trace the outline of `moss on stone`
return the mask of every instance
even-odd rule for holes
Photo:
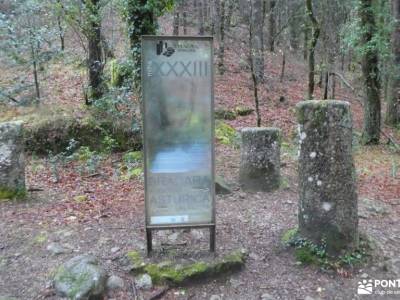
[[[62,282],[70,287],[67,297],[71,299],[76,299],[77,294],[79,293],[86,284],[84,283],[90,278],[90,274],[87,272],[83,272],[77,275],[73,274],[69,272],[62,266],[57,270],[56,275],[55,275],[58,281]]]
[[[237,115],[242,116],[246,116],[254,112],[254,109],[249,107],[242,106],[238,106],[236,107],[235,108],[235,113],[236,111]]]
[[[137,273],[142,273],[146,265],[138,251],[132,250],[127,253],[126,256],[129,260],[132,266],[132,272]]]
[[[214,113],[216,119],[231,120],[232,120],[236,119],[237,115],[235,111],[233,111],[226,109],[216,109]]]
[[[26,195],[26,189],[24,188],[10,189],[12,188],[4,187],[0,186],[0,200],[17,199],[23,199]]]
[[[284,233],[281,239],[282,243],[286,245],[290,245],[294,240],[298,234],[298,229],[297,227],[295,228],[290,229],[285,232]]]
[[[234,251],[224,256],[218,260],[210,262],[201,261],[185,265],[175,264],[173,262],[169,261],[156,264],[154,263],[144,264],[141,273],[147,273],[152,279],[153,283],[160,284],[181,285],[193,280],[206,278],[210,276],[216,276],[239,269],[245,264],[246,252],[242,251]],[[131,258],[136,264],[143,261],[139,253],[135,251],[132,251],[126,255]]]

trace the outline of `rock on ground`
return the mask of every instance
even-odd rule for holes
[[[0,199],[13,198],[23,196],[25,193],[25,173],[24,150],[22,134],[22,122],[6,122],[4,123],[0,123]]]
[[[352,155],[352,120],[349,102],[328,100],[301,101],[297,106],[297,115],[299,126],[299,189],[300,193],[299,208],[299,230],[301,235],[319,245],[325,239],[327,250],[332,254],[338,254],[343,250],[353,250],[358,247],[358,224],[357,197],[354,165]]]
[[[82,299],[88,299],[91,297],[98,297],[104,294],[106,282],[106,273],[104,269],[98,265],[97,259],[89,255],[80,255],[71,259],[58,268],[53,281],[53,285],[57,293],[62,296],[77,300]]]
[[[120,277],[115,275],[111,275],[107,280],[107,281],[106,285],[108,290],[112,290],[123,289],[124,287],[124,280]]]
[[[136,287],[140,289],[151,289],[153,285],[152,282],[152,277],[147,274],[141,274],[135,281]]]
[[[280,182],[280,149],[281,131],[276,128],[243,128],[241,132],[242,140],[241,151],[240,172],[239,176],[241,186],[244,191],[255,192],[262,191],[267,192],[279,188]]]

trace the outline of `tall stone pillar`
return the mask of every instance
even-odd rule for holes
[[[327,251],[332,254],[340,254],[342,250],[353,250],[358,247],[358,212],[355,173],[352,155],[352,120],[349,102],[329,100],[312,100],[302,102],[297,105],[297,115],[299,126],[300,149],[299,154],[299,189],[300,193],[299,206],[299,234],[319,245],[324,240],[327,246]]]
[[[24,152],[22,132],[22,123],[18,122],[7,122],[3,123],[0,123],[0,199],[18,198],[25,194],[25,173]]]
[[[240,184],[243,190],[253,192],[262,191],[267,192],[279,188],[280,180],[280,145],[281,133],[279,129],[275,128],[244,128],[241,132],[242,141],[241,148],[240,177]]]

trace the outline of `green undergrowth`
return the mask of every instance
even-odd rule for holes
[[[236,129],[222,121],[218,120],[217,119],[215,126],[215,136],[217,140],[218,141],[222,144],[232,146],[236,148],[240,147],[239,146],[239,135]]]
[[[15,199],[20,200],[25,198],[26,194],[26,189],[22,188],[17,189],[13,189],[5,187],[0,187],[0,201],[5,200]]]
[[[237,106],[233,109],[226,109],[222,108],[218,109],[215,110],[215,117],[216,119],[229,120],[233,120],[237,118],[239,116],[245,116],[249,115],[254,112],[254,109],[246,106],[238,105],[240,106]]]
[[[360,239],[360,244],[358,249],[352,252],[346,252],[339,256],[333,256],[328,254],[326,248],[326,241],[322,240],[318,245],[300,236],[297,228],[293,228],[285,232],[282,237],[282,243],[286,246],[294,248],[294,255],[296,260],[300,263],[306,265],[314,265],[322,268],[323,269],[329,269],[350,268],[359,267],[367,263],[370,258],[372,258],[372,242],[364,237]]]
[[[147,273],[152,279],[153,283],[158,284],[166,284],[176,286],[186,284],[193,280],[204,279],[221,275],[237,270],[243,267],[247,256],[246,252],[242,250],[237,250],[211,262],[201,261],[185,264],[181,264],[170,261],[167,261],[159,263],[145,263],[140,254],[136,251],[131,251],[126,254],[132,266],[132,272],[135,274],[140,274]]]

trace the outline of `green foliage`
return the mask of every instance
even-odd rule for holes
[[[394,21],[390,12],[390,1],[381,0],[373,1],[372,12],[376,26],[375,26],[372,38],[369,42],[364,42],[363,37],[368,29],[369,32],[372,28],[362,28],[360,14],[363,11],[362,2],[358,0],[353,0],[353,10],[348,22],[342,29],[341,34],[343,41],[343,51],[350,49],[354,50],[355,57],[359,60],[364,56],[375,51],[379,54],[379,67],[382,75],[386,75],[391,70],[386,70],[385,66],[391,59],[391,44],[390,37],[394,27]]]
[[[140,151],[136,151],[132,152],[129,152],[123,155],[123,162],[119,167],[121,175],[121,179],[125,180],[129,180],[133,178],[137,178],[142,176],[143,174],[142,159],[142,152]]]
[[[215,129],[215,133],[216,139],[220,142],[225,145],[232,145],[235,147],[237,147],[239,143],[239,136],[237,132],[234,128],[227,124],[221,121],[217,120],[216,123]]]
[[[11,79],[9,85],[2,87],[0,94],[0,102],[4,102],[8,103],[10,100],[15,103],[24,104],[36,98],[36,95],[30,99],[18,99],[23,96],[26,97],[27,93],[31,93],[35,84],[32,80],[32,72],[43,70],[46,63],[52,59],[57,53],[52,41],[57,31],[50,25],[49,15],[47,11],[46,1],[32,0],[23,0],[19,1],[13,1],[11,11],[7,13],[0,12],[0,55],[7,59],[3,61],[6,66],[14,67],[19,67],[23,74]],[[35,94],[40,94],[38,86]]]
[[[366,241],[363,238],[360,243],[360,247],[356,250],[352,252],[347,252],[340,256],[336,257],[332,256],[327,253],[327,246],[326,242],[323,238],[317,245],[311,241],[300,236],[297,228],[293,228],[284,233],[281,239],[284,245],[294,247],[294,254],[297,261],[303,264],[312,264],[317,265],[325,269],[336,269],[342,267],[353,267],[362,264],[370,254],[368,251],[370,244]]]
[[[144,1],[134,0],[119,0],[119,9],[122,19],[126,22],[127,32],[130,42],[130,49],[135,68],[133,70],[133,79],[135,86],[139,86],[140,82],[141,64],[141,42],[140,40],[142,35],[150,35],[156,33],[157,27],[156,17],[160,16],[173,8],[174,0],[148,0]]]
[[[22,199],[26,196],[26,192],[25,188],[12,189],[7,187],[0,186],[0,200],[11,199]]]

